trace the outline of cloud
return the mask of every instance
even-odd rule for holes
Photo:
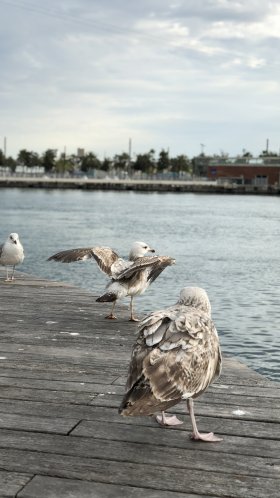
[[[114,155],[127,148],[130,136],[136,153],[168,147],[174,155],[183,153],[191,156],[200,152],[200,142],[205,143],[205,152],[214,153],[222,149],[234,155],[246,148],[257,154],[263,149],[266,137],[278,151],[279,53],[280,36],[278,30],[280,19],[280,7],[277,1],[196,0],[185,2],[177,0],[144,0],[138,3],[125,0],[74,0],[65,2],[24,0],[0,0],[2,24],[0,39],[1,72],[0,91],[0,137],[8,136],[8,153],[16,156],[21,147],[41,152],[52,146],[62,151],[65,145],[71,154],[79,147],[102,154]]]

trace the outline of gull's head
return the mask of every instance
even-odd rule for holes
[[[8,240],[10,244],[14,244],[17,245],[19,241],[19,237],[17,233],[11,233],[8,238]]]
[[[155,253],[155,250],[149,247],[149,245],[144,242],[143,242],[138,241],[134,242],[131,248],[129,255],[129,259],[133,261],[140,257],[143,257],[147,252]]]
[[[201,288],[197,287],[186,287],[181,290],[178,303],[187,306],[191,306],[199,309],[211,315],[211,305],[207,294],[205,290]]]

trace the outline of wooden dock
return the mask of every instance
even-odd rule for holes
[[[18,273],[16,282],[4,283],[4,271],[0,270],[0,308],[1,312],[0,335],[0,498],[225,498],[280,498],[280,385],[269,381],[234,360],[226,359],[221,379],[195,403],[198,425],[202,432],[212,430],[223,437],[222,443],[195,442],[189,439],[191,425],[183,403],[170,410],[183,416],[184,424],[174,429],[160,428],[152,418],[124,418],[118,415],[118,407],[123,393],[131,347],[136,335],[136,326],[127,321],[128,311],[125,307],[119,314],[119,321],[104,321],[104,316],[109,307],[95,302],[94,296],[90,293],[65,284],[40,279]]]

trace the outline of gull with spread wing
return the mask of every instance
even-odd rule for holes
[[[111,319],[115,319],[114,311],[117,300],[130,295],[130,321],[138,321],[134,315],[133,306],[133,300],[134,296],[142,294],[147,288],[160,274],[166,267],[175,263],[175,260],[167,256],[145,256],[149,252],[153,253],[156,251],[150,248],[146,243],[137,241],[133,243],[128,260],[122,259],[113,249],[106,247],[101,247],[81,248],[66,250],[53,255],[47,259],[65,263],[90,259],[95,259],[100,269],[112,279],[106,287],[104,294],[97,299],[97,302],[113,302],[112,308],[110,313],[106,318]]]
[[[211,307],[206,291],[197,287],[186,287],[181,290],[179,301],[175,305],[160,311],[153,312],[141,321],[139,325],[140,330],[138,338],[133,348],[125,394],[118,412],[125,416],[132,416],[151,415],[161,411],[162,415],[157,417],[157,421],[163,425],[175,425],[181,422],[174,415],[169,417],[163,412],[169,408],[186,399],[193,429],[192,438],[196,440],[211,441],[221,441],[213,433],[202,434],[198,431],[194,414],[193,399],[201,395],[216,377],[220,376],[221,368],[221,354],[218,336],[215,326],[211,318]]]
[[[23,262],[24,258],[24,252],[23,247],[20,241],[17,233],[11,233],[7,239],[4,243],[0,245],[0,264],[6,267],[6,281],[10,281],[14,280],[14,276],[15,266]],[[8,266],[12,266],[13,268],[11,277],[9,279],[8,270]]]

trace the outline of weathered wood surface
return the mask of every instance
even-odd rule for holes
[[[65,284],[47,281],[18,273],[14,283],[4,283],[4,272],[0,269],[0,490],[0,498],[180,498],[279,498],[280,478],[280,384],[271,382],[234,360],[226,359],[222,377],[195,403],[198,425],[202,431],[212,430],[223,437],[223,442],[215,444],[190,441],[189,436],[191,428],[184,403],[177,405],[172,411],[184,419],[184,424],[174,429],[165,429],[158,426],[152,417],[142,418],[124,418],[119,416],[117,409],[122,397],[131,348],[137,333],[137,327],[128,321],[128,309],[119,310],[119,320],[114,322],[103,320],[110,306],[96,303],[93,294]]]

